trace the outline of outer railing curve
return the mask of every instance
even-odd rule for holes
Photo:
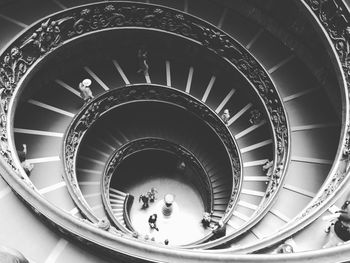
[[[260,97],[268,114],[274,137],[275,147],[273,176],[263,204],[260,211],[251,221],[257,221],[271,204],[281,185],[287,167],[289,152],[289,130],[286,115],[279,95],[266,71],[257,61],[254,57],[237,42],[220,30],[201,20],[171,9],[157,6],[126,2],[104,2],[70,9],[53,15],[32,26],[5,49],[4,53],[0,56],[1,66],[0,72],[1,94],[1,146],[1,153],[5,160],[26,184],[33,187],[23,171],[20,167],[18,158],[15,151],[11,126],[15,107],[17,103],[16,98],[32,69],[48,55],[68,42],[85,35],[102,30],[115,28],[134,27],[160,30],[181,36],[199,43],[235,67],[249,82]]]
[[[150,150],[155,150],[168,152],[174,155],[179,160],[183,161],[187,164],[186,167],[191,167],[198,178],[193,178],[193,180],[197,182],[195,183],[200,190],[200,194],[204,204],[204,211],[212,211],[213,207],[213,194],[209,176],[199,160],[187,149],[182,146],[166,140],[154,137],[147,137],[131,141],[125,144],[120,148],[115,150],[107,161],[101,180],[101,190],[103,203],[110,219],[120,229],[125,231],[122,232],[130,232],[122,226],[114,216],[111,205],[109,192],[111,181],[113,176],[118,176],[117,172],[118,168],[125,159],[132,155],[141,151]]]
[[[49,54],[61,47],[66,43],[82,36],[103,30],[130,27],[154,29],[178,35],[196,42],[202,45],[223,59],[237,69],[253,87],[255,91],[259,96],[268,114],[273,133],[275,151],[274,158],[273,176],[263,203],[259,211],[251,220],[250,225],[259,220],[268,209],[281,186],[285,174],[289,156],[289,129],[283,104],[273,83],[266,71],[250,53],[236,41],[222,31],[199,19],[169,8],[138,3],[122,2],[111,2],[98,3],[69,9],[53,15],[32,26],[12,43],[8,47],[0,57],[1,64],[0,75],[0,82],[3,89],[1,93],[1,113],[2,117],[0,138],[2,142],[1,149],[3,156],[9,165],[18,172],[19,161],[15,153],[11,130],[9,125],[12,121],[15,106],[17,102],[15,98],[19,93],[19,88],[25,83],[25,79],[33,68]],[[30,185],[23,170],[19,169],[19,174]],[[229,206],[235,206],[232,202]]]
[[[226,214],[230,214],[234,208],[233,204],[237,202],[242,182],[242,163],[236,142],[227,127],[219,117],[211,110],[197,99],[176,89],[154,84],[137,84],[133,85],[111,90],[102,94],[83,107],[70,124],[65,134],[63,147],[64,177],[69,191],[74,201],[80,210],[87,218],[93,222],[98,222],[99,220],[88,205],[85,200],[80,190],[76,174],[76,160],[80,144],[87,131],[100,117],[121,105],[142,101],[156,101],[171,104],[177,107],[181,107],[202,121],[215,132],[225,149],[231,166],[232,182],[232,193],[229,205],[228,203]]]

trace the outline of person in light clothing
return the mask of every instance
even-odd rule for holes
[[[94,97],[90,88],[90,86],[92,82],[90,79],[84,79],[79,85],[80,94],[84,101],[86,103],[93,99]]]
[[[221,116],[222,119],[225,124],[228,124],[228,122],[230,118],[230,113],[228,109],[225,109],[222,115]]]

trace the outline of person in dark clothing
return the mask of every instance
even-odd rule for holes
[[[141,47],[138,51],[138,55],[137,53],[139,64],[139,68],[137,72],[138,73],[143,73],[144,75],[148,75],[149,67],[147,61],[147,54],[148,52],[144,49],[146,48]]]
[[[334,230],[338,237],[344,241],[349,241],[350,239],[350,211],[349,207],[350,201],[346,201],[339,212],[340,213],[338,219],[335,223],[334,226]]]
[[[334,216],[336,216],[336,220],[327,228],[325,232],[329,234],[328,240],[327,241],[323,248],[327,248],[338,244],[342,242],[342,241],[345,242],[350,240],[350,209],[349,204],[350,206],[350,201],[348,200],[344,202],[344,203],[340,210],[335,212]]]
[[[148,222],[151,229],[154,229],[158,231],[160,230],[158,229],[156,224],[157,218],[157,214],[152,214],[149,218]]]
[[[225,236],[226,234],[226,226],[223,222],[222,220],[219,220],[215,225],[212,231],[212,234],[213,232],[215,238],[219,238]]]
[[[208,213],[210,212],[205,212],[203,215],[202,221],[201,222],[204,228],[205,228],[209,227],[212,220],[212,213],[214,212]]]
[[[157,188],[152,187],[150,191],[148,193],[147,191],[147,195],[148,197],[150,202],[154,202],[156,198],[156,193],[157,193],[159,192],[155,189]]]
[[[149,207],[149,199],[148,195],[141,194],[139,198],[139,202],[143,201],[141,202],[143,203],[142,205],[142,209],[145,209]]]

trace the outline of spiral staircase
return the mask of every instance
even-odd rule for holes
[[[0,86],[1,90],[0,185],[0,245],[18,250],[31,262],[261,262],[346,262],[350,260],[349,243],[338,240],[327,244],[330,235],[324,232],[330,224],[328,220],[347,198],[349,187],[349,67],[347,58],[350,51],[350,12],[347,1],[335,0],[183,0],[111,1],[96,2],[89,0],[5,0],[0,2]],[[84,103],[77,85],[85,78],[92,79],[93,100]],[[152,187],[158,188],[157,198],[148,208],[142,209],[138,197]],[[17,153],[25,143],[28,149],[27,160],[35,166],[29,176],[23,169]],[[139,72],[138,52],[140,48],[147,50],[148,72]],[[159,233],[149,227],[147,221],[152,210],[158,213]],[[166,210],[162,197],[170,192],[175,195],[174,211]],[[204,212],[212,212],[210,227],[203,227],[200,222]],[[294,253],[284,254],[276,252],[285,243],[292,244]],[[220,118],[226,108],[231,112],[227,124]],[[268,161],[271,169],[262,168]],[[0,249],[0,257],[7,254]]]

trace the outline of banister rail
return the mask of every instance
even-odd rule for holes
[[[267,210],[281,186],[287,166],[289,153],[289,132],[287,120],[284,108],[277,91],[267,73],[257,60],[237,42],[220,30],[201,20],[172,9],[158,6],[126,2],[115,2],[111,1],[83,6],[65,10],[48,17],[33,25],[6,48],[4,52],[0,57],[1,64],[0,73],[0,82],[3,89],[1,93],[1,150],[2,156],[6,162],[23,182],[22,187],[34,187],[21,168],[14,145],[12,128],[13,118],[19,95],[34,67],[45,60],[46,56],[63,47],[65,43],[100,30],[133,27],[148,29],[155,29],[178,35],[196,42],[207,48],[238,70],[252,86],[262,101],[269,118],[272,129],[275,150],[274,159],[274,174],[279,176],[274,176],[260,213],[252,221],[257,221]],[[241,182],[237,180],[232,195],[226,215],[227,219],[231,216],[231,212],[237,201],[237,194],[240,190]],[[277,167],[282,167],[282,173],[277,173]]]
[[[345,191],[350,182],[350,132],[349,101],[350,79],[350,11],[347,5],[341,0],[294,0],[310,20],[315,28],[319,33],[329,54],[335,70],[341,93],[342,113],[342,125],[337,153],[331,169],[326,180],[315,196],[304,209],[281,230],[275,234],[256,243],[246,246],[240,246],[219,250],[218,253],[252,253],[273,245],[287,238],[297,232],[303,229],[323,214]],[[350,247],[350,243],[336,248],[344,253]],[[318,257],[317,252],[314,252],[314,256]],[[338,260],[338,256],[332,260]]]
[[[124,202],[123,209],[124,221],[128,229],[131,229],[129,230],[133,231],[133,227],[131,223],[130,216],[129,218],[130,210],[130,209],[134,200],[134,196],[133,196],[128,193],[127,194]]]
[[[111,181],[113,176],[117,176],[117,172],[119,167],[124,160],[130,156],[141,151],[148,150],[156,150],[165,151],[175,155],[177,159],[185,162],[195,173],[192,177],[194,176],[199,178],[192,178],[198,189],[204,204],[205,211],[212,211],[213,207],[213,192],[209,176],[205,169],[201,164],[194,154],[184,147],[169,141],[163,139],[152,137],[143,138],[131,141],[125,144],[121,147],[113,152],[106,164],[104,170],[101,180],[101,190],[103,203],[110,219],[112,221],[124,232],[130,232],[122,226],[114,216],[110,203],[109,192]],[[127,215],[124,210],[124,216]]]
[[[100,95],[83,107],[70,124],[64,136],[63,153],[63,159],[65,172],[63,175],[70,193],[77,206],[86,217],[93,222],[98,221],[92,210],[87,204],[82,193],[81,193],[77,179],[75,167],[76,160],[80,144],[89,128],[101,117],[119,106],[140,101],[156,101],[171,104],[177,107],[181,107],[204,122],[216,135],[220,140],[226,151],[231,168],[232,180],[232,185],[234,196],[231,195],[231,202],[237,200],[240,187],[242,183],[241,166],[241,158],[236,143],[227,127],[217,115],[205,105],[195,98],[176,89],[164,86],[152,84],[137,84],[111,90]],[[228,210],[232,211],[233,207],[228,204]],[[103,180],[103,185],[107,182]]]

